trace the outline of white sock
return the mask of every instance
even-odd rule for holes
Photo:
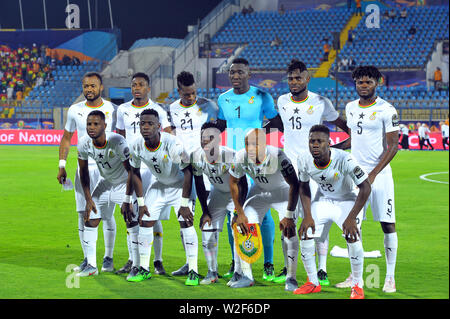
[[[364,252],[361,240],[359,240],[353,243],[347,243],[349,257],[351,266],[352,274],[352,286],[358,285],[361,289],[364,284],[363,278],[364,264]]]
[[[86,254],[84,240],[83,242],[85,224],[84,219],[84,214],[82,213],[78,213],[78,229],[80,242],[82,249],[84,258],[86,258]]]
[[[153,227],[139,227],[139,234],[138,236],[139,246],[140,266],[149,271],[149,265],[152,245],[153,243]]]
[[[139,244],[138,239],[139,233],[139,226],[137,225],[127,229],[127,239],[130,238],[130,244],[129,249],[131,254],[131,258],[128,260],[132,260],[133,264],[132,263],[132,267],[138,267],[138,269],[140,265]]]
[[[162,257],[163,237],[163,229],[162,224],[160,220],[157,220],[153,227],[154,233],[154,242],[153,246],[154,252],[154,258],[155,262],[156,260],[163,261]]]
[[[98,227],[89,227],[85,226],[84,229],[83,235],[83,239],[85,247],[86,256],[88,264],[89,264],[94,267],[97,267],[96,256],[96,246],[98,235]]]
[[[242,274],[242,270],[241,265],[240,258],[237,251],[236,247],[235,245],[233,251],[234,259],[234,272],[239,273],[237,274]],[[233,236],[234,240],[233,244],[234,246],[236,241],[235,235],[233,231]]]
[[[113,258],[113,254],[115,242],[116,232],[116,222],[114,216],[107,220],[105,218],[103,221],[103,227],[105,246],[105,253],[104,257],[109,257]]]
[[[132,246],[131,240],[131,236],[128,229],[127,230],[127,249],[128,247],[129,256],[128,260],[133,260],[132,251],[132,249],[131,244]]]
[[[301,252],[301,256],[304,266],[306,272],[308,276],[309,282],[313,283],[315,285],[319,285],[319,283],[317,275],[317,270],[315,258],[314,253],[315,255],[315,241],[313,240],[301,240],[300,243]]]
[[[396,261],[398,244],[398,240],[397,233],[395,232],[393,233],[385,233],[384,236],[385,255],[386,257],[386,277],[390,277],[394,280]]]
[[[183,239],[186,251],[187,258],[189,266],[189,271],[194,270],[197,274],[198,272],[197,262],[198,258],[198,239],[196,231],[194,227],[192,226],[185,228],[180,228],[183,233]]]
[[[202,244],[206,261],[207,262],[208,270],[212,272],[217,272],[217,251],[218,235],[217,231],[203,231],[202,234]]]
[[[189,262],[188,257],[187,251],[186,253],[186,248],[185,244],[184,237],[182,229],[180,229],[180,235],[182,244],[185,251],[186,259],[185,265],[186,264],[190,263]]]
[[[286,242],[284,240],[285,238],[283,234],[281,234],[281,241],[282,249],[284,257],[284,267],[287,268],[288,266],[287,253],[287,249]]]
[[[298,238],[296,233],[295,236],[294,236],[290,238],[284,237],[284,242],[286,247],[287,263],[287,276],[296,280],[297,266],[299,247],[299,243]]]
[[[322,269],[323,271],[327,272],[327,267],[326,269],[327,261],[327,256],[329,244],[329,235],[327,235],[326,239],[322,242],[317,239],[315,239],[317,255],[318,255],[318,270]]]
[[[254,279],[252,273],[252,265],[243,260],[238,257],[240,260],[242,273],[251,280],[253,281]]]

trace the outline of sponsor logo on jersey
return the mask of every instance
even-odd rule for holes
[[[313,114],[313,107],[315,107],[311,105],[307,111],[308,114]]]

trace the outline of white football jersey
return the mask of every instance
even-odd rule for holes
[[[189,106],[182,105],[181,98],[169,105],[169,110],[170,120],[172,124],[176,129],[176,134],[182,141],[185,148],[189,154],[196,150],[200,146],[201,130],[201,126],[206,122],[212,121],[217,119],[218,111],[218,107],[213,101],[203,98],[199,98],[193,105]]]
[[[247,174],[254,180],[255,184],[264,190],[268,191],[277,190],[281,188],[289,188],[289,186],[283,177],[290,173],[295,172],[291,162],[284,152],[280,149],[271,145],[267,145],[266,149],[265,158],[260,164],[256,164],[247,157],[247,153],[245,149],[242,149],[236,153],[233,163],[229,172],[234,178],[240,178],[246,174]]]
[[[116,107],[111,102],[102,99],[102,103],[96,107],[91,107],[86,104],[86,100],[72,105],[70,106],[67,114],[67,118],[65,126],[65,130],[69,132],[73,133],[77,131],[78,140],[80,140],[83,136],[87,135],[86,129],[87,119],[89,113],[95,110],[101,110],[105,115],[105,120],[107,125],[106,130],[108,132],[114,131],[116,123]]]
[[[167,113],[160,105],[150,100],[143,106],[136,106],[133,104],[133,100],[127,102],[120,105],[117,110],[117,122],[116,127],[121,130],[125,130],[127,140],[130,141],[137,137],[141,135],[139,126],[140,124],[140,115],[143,110],[149,109],[153,109],[157,112],[159,116],[159,120],[161,124],[161,129],[171,126],[168,120]]]
[[[145,139],[141,136],[136,138],[130,145],[131,151],[130,165],[136,168],[141,168],[141,162],[147,165],[152,174],[157,180],[166,185],[171,185],[183,183],[184,175],[181,170],[190,164],[188,163],[182,162],[182,158],[186,155],[181,141],[175,136],[165,132],[161,132],[160,143],[158,147],[154,149],[150,149],[145,144]]]
[[[205,174],[214,188],[223,192],[230,193],[229,180],[229,171],[231,167],[231,164],[235,155],[236,151],[224,146],[219,146],[219,154],[218,161],[213,163],[209,163],[204,152],[202,148],[199,148],[190,155],[193,172],[194,175],[199,176]]]
[[[449,137],[449,126],[445,124],[441,126],[441,129],[442,135],[444,138]]]
[[[327,98],[310,91],[308,91],[308,95],[305,100],[296,102],[292,98],[292,94],[288,93],[280,96],[277,102],[277,107],[284,126],[284,151],[289,158],[294,162],[298,154],[304,152],[309,152],[309,131],[312,126],[321,124],[325,121],[334,121],[339,117],[339,113],[335,109],[331,101]]]
[[[122,184],[127,182],[128,173],[123,164],[130,156],[130,150],[124,137],[118,134],[111,132],[106,132],[106,144],[102,147],[97,147],[93,144],[93,140],[87,135],[80,140],[78,146],[78,158],[84,160],[88,160],[88,158],[92,158],[96,162],[100,175],[109,182],[114,185]]]
[[[399,130],[399,119],[396,109],[389,103],[378,96],[373,104],[365,107],[359,105],[359,99],[348,103],[345,109],[347,121],[347,125],[351,131],[351,153],[364,170],[370,172],[378,164],[383,154],[387,148],[387,143],[385,138],[385,134]],[[390,170],[389,164],[384,168]]]
[[[305,182],[309,182],[310,178],[318,183],[318,190],[321,195],[334,200],[340,200],[344,201],[351,200],[355,200],[357,196],[357,190],[355,186],[361,184],[368,176],[353,158],[350,153],[334,148],[330,148],[331,152],[329,163],[324,167],[319,167],[315,164],[314,159],[310,153],[303,153],[298,156],[298,176],[300,181]],[[317,194],[315,196],[321,196]]]

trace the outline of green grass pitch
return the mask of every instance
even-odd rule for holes
[[[349,299],[350,289],[336,289],[333,285],[347,278],[350,268],[348,259],[328,257],[328,273],[332,286],[323,288],[322,293],[305,296],[297,296],[284,291],[284,285],[262,282],[263,257],[252,266],[257,286],[247,289],[230,289],[223,278],[215,285],[188,287],[184,285],[185,277],[160,276],[154,275],[152,279],[141,283],[128,283],[124,277],[109,273],[92,278],[81,278],[77,289],[71,273],[66,271],[68,265],[81,263],[82,255],[78,235],[73,191],[63,192],[56,179],[58,159],[58,147],[18,146],[0,146],[0,211],[0,299],[35,298],[77,299],[82,298],[113,298],[254,299]],[[447,152],[399,151],[392,163],[395,183],[397,228],[399,243],[396,272],[397,294],[384,294],[381,290],[384,282],[385,268],[383,237],[379,223],[372,222],[371,212],[363,225],[363,243],[365,250],[380,250],[382,258],[365,259],[366,299],[449,299],[449,184],[426,181],[419,178],[423,174],[438,172],[448,172],[438,175],[430,175],[429,179],[448,183],[449,156]],[[181,243],[178,224],[173,214],[170,220],[163,222],[164,232],[163,260],[168,274],[186,262]],[[126,229],[119,210],[116,210],[117,232],[114,256],[115,268],[122,266],[128,258],[126,243]],[[228,269],[231,258],[225,227],[219,241],[219,272],[223,275]],[[195,226],[199,237],[199,273],[206,275],[206,264],[201,245],[201,237],[198,228],[201,205],[197,205]],[[283,265],[279,231],[276,226],[274,261],[277,274]],[[334,225],[330,234],[330,249],[335,245],[346,247],[338,227]],[[66,167],[72,181],[76,165],[76,150],[72,147]],[[104,252],[102,226],[100,226],[97,253],[99,266]],[[298,268],[298,280],[300,284],[305,281],[306,275],[300,258]],[[273,211],[274,221],[278,224],[278,215]],[[371,288],[366,286],[370,279]]]

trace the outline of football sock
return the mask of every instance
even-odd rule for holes
[[[281,234],[281,242],[282,248],[284,259],[284,267],[288,268],[287,252],[287,248],[285,240],[284,240],[285,238],[283,234]]]
[[[87,261],[91,266],[96,267],[97,267],[96,256],[96,246],[98,235],[98,227],[89,227],[85,226],[84,228],[83,239],[85,245],[85,249]]]
[[[202,244],[206,261],[207,262],[208,270],[213,272],[217,272],[217,249],[218,235],[217,231],[203,231],[202,234]]]
[[[364,284],[363,278],[364,256],[364,252],[361,240],[359,240],[353,243],[347,243],[348,249],[348,253],[350,261],[352,274],[352,286],[358,284],[359,287],[362,288]]]
[[[286,247],[287,263],[287,277],[296,278],[297,266],[298,255],[299,247],[299,243],[298,239],[297,234],[296,235],[290,238],[284,237],[284,242]]]
[[[127,244],[129,255],[128,260],[133,260],[132,250],[131,243],[131,236],[128,229],[127,230]]]
[[[236,249],[233,250],[234,254],[234,272],[239,273],[237,274],[242,274],[242,272],[240,258]],[[234,239],[234,233],[232,233],[233,237]],[[234,246],[234,243],[233,244]]]
[[[163,229],[162,224],[160,220],[157,220],[153,227],[154,233],[154,242],[153,247],[155,256],[154,257],[155,262],[156,260],[163,261],[162,257],[163,237]]]
[[[251,280],[253,281],[252,268],[251,264],[250,264],[245,261],[241,259],[240,260],[242,273]]]
[[[103,227],[105,246],[105,253],[104,257],[113,257],[114,245],[115,245],[116,229],[116,222],[114,216],[112,216],[109,220],[103,219]]]
[[[133,261],[132,267],[139,267],[140,263],[139,247],[138,240],[139,230],[139,226],[137,225],[127,229],[127,233],[128,233],[127,239],[130,238],[130,247],[129,249],[131,253],[131,258],[128,259]]]
[[[151,252],[151,248],[153,243],[153,227],[139,227],[139,235],[138,233],[139,246],[140,266],[149,271],[149,265]]]
[[[234,258],[234,240],[233,233],[231,225],[233,214],[232,213],[228,211],[227,214],[227,224],[228,236],[228,240],[230,247],[231,251],[231,255],[234,260],[237,260],[235,259]]]
[[[189,271],[194,270],[197,274],[198,272],[197,266],[198,252],[198,239],[196,231],[194,227],[195,226],[191,226],[186,228],[180,228],[183,233],[183,239],[185,246],[187,258],[189,266]]]
[[[264,252],[264,263],[269,263],[273,264],[273,248],[275,232],[275,225],[271,213],[269,209],[265,215],[261,224],[260,227],[262,239]]]
[[[329,235],[327,235],[326,239],[323,241],[321,241],[317,238],[314,239],[315,241],[318,258],[318,267],[319,271],[321,269],[326,272],[327,270],[326,266],[327,264],[327,256],[329,244]]]
[[[398,239],[397,234],[398,233],[395,232],[391,233],[385,233],[384,236],[385,255],[386,257],[386,277],[390,277],[394,278],[395,272],[396,261],[398,244]]]
[[[186,253],[186,247],[184,239],[184,235],[182,229],[180,229],[180,235],[183,247],[185,251],[186,258],[186,262],[184,263],[188,264],[189,263],[187,251]]]
[[[311,239],[309,240],[301,240],[300,243],[301,252],[301,256],[304,266],[304,267],[309,279],[309,281],[315,285],[319,285],[319,280],[318,282],[316,263],[314,253],[315,255],[315,241]]]
[[[84,241],[83,240],[85,224],[84,219],[84,213],[78,213],[78,229],[80,242],[82,249],[84,258],[86,258],[86,254]]]

